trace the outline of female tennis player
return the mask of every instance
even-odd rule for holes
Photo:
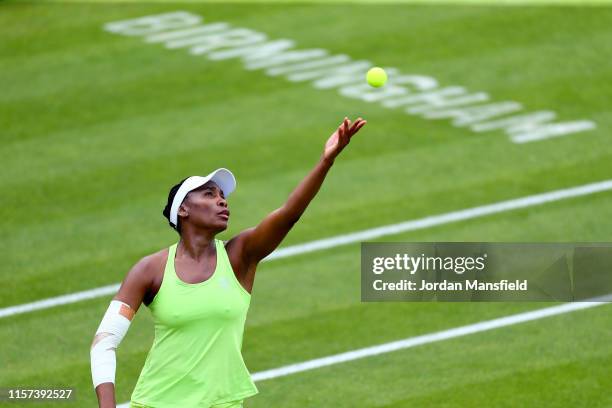
[[[360,117],[353,123],[347,117],[326,142],[321,159],[290,195],[286,203],[266,216],[257,226],[245,230],[225,243],[214,237],[226,229],[229,217],[227,198],[235,187],[235,178],[229,170],[221,168],[204,177],[196,176],[189,177],[172,187],[163,213],[180,236],[179,242],[139,260],[129,271],[103,317],[91,346],[91,369],[94,388],[101,408],[116,407],[115,394],[116,349],[124,337],[142,302],[150,309],[155,324],[155,338],[131,397],[130,407],[179,408],[241,408],[244,399],[258,392],[243,361],[241,349],[244,326],[258,263],[276,249],[315,196],[335,159],[366,122]]]

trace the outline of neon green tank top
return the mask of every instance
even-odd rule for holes
[[[213,405],[242,399],[259,393],[242,359],[241,350],[244,326],[251,296],[242,286],[236,278],[222,241],[215,239],[217,262],[213,275],[204,282],[192,284],[180,280],[175,271],[174,265],[177,243],[169,247],[169,252],[160,289],[149,306],[154,321],[155,337],[131,397],[131,402],[157,408],[208,408]]]

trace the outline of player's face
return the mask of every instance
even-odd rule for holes
[[[229,209],[223,192],[214,181],[210,181],[197,189],[191,191],[187,196],[183,204],[188,214],[189,222],[203,228],[212,228],[216,230],[226,230],[229,218]]]

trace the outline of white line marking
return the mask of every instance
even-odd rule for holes
[[[120,287],[120,283],[93,289],[46,299],[30,303],[13,306],[0,309],[0,318],[2,318],[10,316],[58,306],[61,305],[78,302],[83,300],[95,298],[116,293]]]
[[[266,259],[276,259],[323,249],[335,247],[355,242],[359,242],[384,236],[431,227],[484,216],[488,215],[542,204],[554,201],[591,194],[612,189],[612,179],[581,186],[549,192],[491,204],[442,214],[366,230],[330,238],[314,241],[307,243],[279,249],[270,254]]]
[[[494,319],[477,323],[396,341],[346,352],[330,356],[307,361],[278,368],[255,373],[252,377],[254,381],[259,381],[276,378],[305,371],[386,353],[472,334],[561,314],[607,304],[606,300],[612,300],[612,296],[598,298],[597,302],[592,301],[588,302],[569,303]]]
[[[355,350],[268,370],[252,374],[253,381],[260,381],[277,378],[301,372],[355,360],[387,353],[454,338],[544,318],[603,305],[612,300],[612,295],[607,295],[587,302],[569,303],[503,317],[414,337]],[[129,408],[129,402],[116,407],[119,408]]]
[[[554,191],[452,212],[370,229],[278,249],[265,258],[264,261],[283,258],[319,250],[321,250],[389,235],[426,228],[513,210],[595,193],[604,191],[612,190],[612,180],[606,180],[576,187]],[[0,309],[0,318],[81,301],[116,293],[121,283],[102,287],[25,304]]]

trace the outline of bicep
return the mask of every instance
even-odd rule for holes
[[[119,336],[118,342],[124,336],[130,323],[141,304],[149,286],[148,272],[147,271],[148,259],[145,257],[133,266],[126,276],[106,312],[94,337],[92,344],[92,348],[102,340],[114,334]],[[121,315],[127,319],[123,325],[123,330],[117,328],[117,323],[122,321],[114,320],[116,315]],[[113,305],[113,301],[120,301],[122,304]]]
[[[149,258],[145,257],[135,264],[127,274],[120,286],[119,290],[113,299],[123,302],[129,305],[135,314],[141,305],[146,294],[150,287],[151,282],[150,273],[148,272]]]
[[[289,216],[282,207],[273,211],[269,214],[255,227],[247,229],[240,234],[243,245],[243,251],[250,264],[257,263],[275,250],[279,245],[297,221]]]

